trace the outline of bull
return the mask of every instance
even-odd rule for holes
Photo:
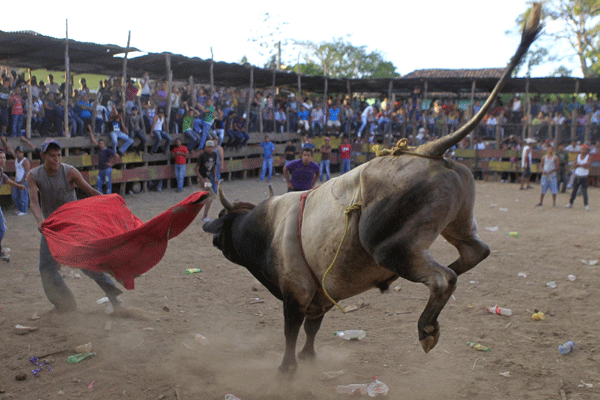
[[[423,350],[427,353],[437,344],[440,334],[438,317],[457,286],[457,277],[473,268],[490,254],[489,247],[479,238],[473,214],[475,191],[473,174],[463,165],[443,157],[446,152],[469,134],[481,120],[516,66],[540,31],[540,6],[535,4],[525,25],[520,45],[505,71],[481,110],[464,126],[456,132],[410,150],[399,146],[390,154],[378,157],[339,177],[330,180],[311,192],[295,192],[269,198],[257,205],[240,202],[233,204],[227,200],[220,185],[217,193],[224,208],[218,218],[203,225],[205,231],[213,234],[213,244],[232,262],[246,267],[274,296],[283,301],[285,352],[279,371],[286,373],[294,372],[297,367],[295,348],[300,328],[303,324],[307,339],[298,357],[315,358],[314,342],[325,313],[338,301],[354,296],[372,288],[384,291],[399,277],[426,285],[430,291],[429,299],[418,321],[418,334]],[[459,257],[448,266],[440,265],[430,254],[429,247],[440,234],[457,249]]]

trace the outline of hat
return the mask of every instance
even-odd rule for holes
[[[15,148],[15,152],[16,151],[24,152],[24,148],[21,146],[19,146]]]
[[[582,150],[583,148],[588,149],[589,149],[588,145],[586,144],[582,144],[584,145],[581,145]]]
[[[41,151],[42,153],[46,153],[47,151],[49,146],[53,144],[57,146],[58,148],[62,148],[62,147],[58,141],[51,139],[47,139],[46,141],[42,143],[41,147]]]
[[[536,140],[532,138],[527,138],[526,137],[525,142],[529,144],[536,143]]]
[[[205,144],[205,148],[208,147],[215,147],[215,144],[213,140],[207,140]]]
[[[288,96],[291,98],[295,98],[296,97],[294,93],[292,93]]]

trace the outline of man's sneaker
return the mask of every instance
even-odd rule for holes
[[[17,216],[23,216],[28,214],[25,212],[19,212],[18,211]]]
[[[572,204],[570,203],[569,203],[564,207],[567,208],[572,208]]]
[[[213,220],[209,217],[204,217],[203,220],[203,222],[209,222]]]
[[[108,315],[112,315],[115,311],[115,309],[122,307],[124,307],[124,303],[121,299],[120,296],[116,296],[115,298],[111,298],[104,312]]]
[[[589,211],[590,210],[589,206],[586,205],[585,208],[586,211]]]
[[[0,253],[0,258],[1,260],[5,260],[6,261],[10,259],[10,255],[6,252],[3,250],[1,250]]]

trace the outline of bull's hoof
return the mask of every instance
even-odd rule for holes
[[[286,375],[290,376],[294,375],[297,369],[297,365],[295,364],[291,365],[285,364],[282,363],[279,367],[278,369],[280,373]]]
[[[307,361],[305,360],[311,361],[315,359],[316,357],[316,353],[313,351],[304,351],[304,350],[298,353],[298,357],[300,360]]]
[[[420,340],[423,350],[427,353],[436,346],[440,336],[440,332],[436,331],[433,335],[429,335],[424,338]]]

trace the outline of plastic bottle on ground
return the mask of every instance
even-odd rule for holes
[[[375,377],[373,377],[374,381],[370,384],[368,385],[367,390],[367,394],[371,397],[376,397],[379,395],[387,396],[389,390],[388,386],[384,383],[380,381]]]
[[[225,398],[223,399],[228,400],[241,400],[240,398],[232,394],[228,394],[230,393],[226,394],[225,393]]]
[[[366,336],[366,332],[363,330],[345,330],[343,331],[335,331],[333,335],[347,340],[358,340],[362,339]]]
[[[502,308],[495,305],[496,306],[490,308],[486,308],[486,311],[493,314],[509,316],[512,314],[512,310],[507,308]]]
[[[202,271],[200,268],[190,268],[185,270],[185,273],[189,275],[191,274],[203,272]]]
[[[361,394],[361,395],[368,394],[368,385],[366,384],[351,384],[349,385],[339,385],[335,387],[334,386],[334,391],[338,394],[346,394],[350,395]]]
[[[479,343],[478,343],[467,341],[466,343],[469,347],[478,351],[491,351],[489,348]]]
[[[563,355],[565,355],[573,351],[575,342],[571,341],[568,341],[562,345],[559,345],[558,348],[559,352]]]

